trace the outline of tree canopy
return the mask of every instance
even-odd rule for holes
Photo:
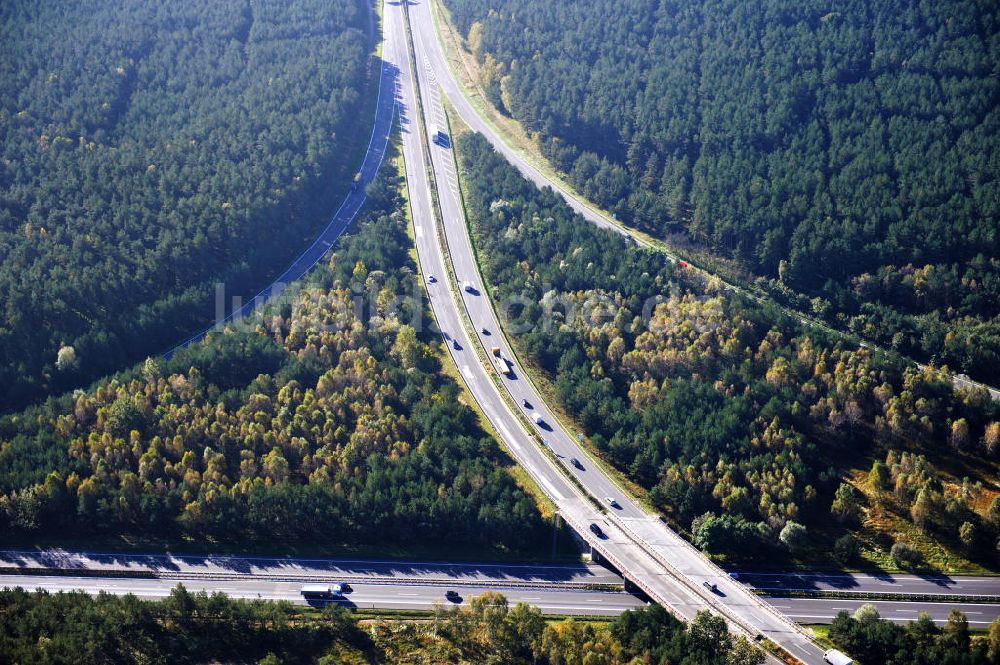
[[[853,484],[842,490],[847,465],[873,456],[876,462],[864,491],[871,507],[893,513],[942,542],[994,567],[997,524],[987,511],[995,482],[994,466],[982,462],[996,455],[990,444],[1000,410],[983,390],[955,390],[948,379],[932,366],[923,370],[803,327],[776,308],[726,292],[719,282],[671,263],[663,253],[637,246],[615,232],[586,223],[552,190],[537,190],[497,153],[481,135],[465,133],[456,138],[474,238],[490,291],[527,362],[545,372],[563,409],[613,465],[650,491],[650,500],[690,531],[694,542],[705,549],[748,558],[810,549],[812,527],[829,529],[832,515],[847,528],[857,528],[863,503]],[[955,459],[980,475],[959,480],[942,472]]]
[[[777,298],[901,352],[934,359],[989,381],[1000,375],[1000,176],[994,156],[1000,151],[1000,8],[987,0],[914,0],[825,2],[793,0],[737,1],[594,0],[586,2],[536,2],[529,0],[445,0],[446,5],[479,62],[480,81],[492,103],[524,124],[544,153],[587,197],[615,213],[619,220],[653,235],[692,244],[735,259]]]
[[[442,542],[472,550],[536,552],[550,533],[532,497],[520,488],[506,468],[512,464],[459,397],[459,387],[445,375],[431,346],[440,342],[417,318],[425,307],[417,281],[399,195],[366,213],[357,234],[343,237],[336,250],[300,290],[251,319],[180,353],[168,362],[152,359],[87,391],[79,391],[0,420],[0,527],[9,533],[58,539],[126,535],[254,545],[277,542],[323,548],[373,546],[404,548]],[[395,192],[401,185],[383,169],[381,188]]]
[[[0,287],[0,407],[8,409],[80,385],[171,346],[212,316],[214,283],[224,282],[230,294],[250,294],[328,220],[335,195],[346,190],[350,137],[363,133],[362,91],[369,69],[368,10],[359,0],[296,0],[280,3],[128,0],[122,3],[13,0],[0,6]]]

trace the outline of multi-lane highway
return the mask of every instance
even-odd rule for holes
[[[405,46],[407,13],[412,14],[415,26],[431,24],[427,3],[385,6],[386,55],[400,70],[400,114],[403,131],[403,146],[419,263],[424,276],[438,275],[438,282],[428,285],[431,306],[465,383],[511,452],[558,507],[562,515],[603,556],[654,599],[687,619],[700,609],[713,608],[749,635],[764,634],[805,663],[822,663],[822,650],[789,620],[729,578],[654,517],[641,509],[578,447],[575,439],[562,429],[518,367],[512,379],[503,379],[503,388],[509,395],[505,400],[494,383],[494,370],[481,362],[479,354],[498,344],[511,356],[492,309],[483,292],[462,209],[452,153],[448,141],[426,142],[414,114],[422,109],[424,126],[444,126],[439,84],[447,73],[433,30],[413,30],[415,72],[407,53],[399,53],[399,45]],[[525,405],[543,421],[529,433],[512,405]],[[442,223],[439,229],[432,202],[429,162]],[[590,499],[614,498],[617,504],[598,511]],[[474,288],[465,291],[447,278],[451,270],[458,282],[470,282]],[[600,525],[602,537],[590,532],[590,524]],[[573,456],[582,461],[579,468],[568,463]],[[463,323],[469,318],[475,339]],[[586,494],[568,479],[571,474]],[[717,590],[710,590],[705,584],[717,584]]]
[[[467,604],[471,598],[492,590],[502,593],[510,603],[526,602],[549,614],[595,616],[615,616],[627,610],[645,606],[643,601],[627,593],[577,589],[508,587],[503,584],[448,586],[401,582],[380,584],[351,582],[349,591],[335,602],[346,607],[362,609],[390,609],[429,610],[435,605],[450,605]],[[20,587],[32,591],[41,589],[52,592],[81,590],[90,593],[132,594],[141,598],[154,599],[166,597],[179,582],[192,592],[220,592],[235,598],[281,600],[302,604],[307,603],[300,592],[303,583],[296,581],[281,581],[251,577],[222,580],[151,578],[105,578],[37,575],[0,575],[0,587]],[[446,596],[448,590],[454,591],[458,595]]]
[[[978,596],[1000,598],[1000,577],[978,576],[953,576],[937,574],[916,575],[886,573],[882,574],[841,572],[830,573],[792,572],[744,572],[738,572],[740,581],[768,593],[809,592],[825,592],[885,594],[899,594],[915,596]]]
[[[467,604],[472,598],[490,590],[502,593],[510,603],[526,602],[549,614],[585,616],[615,616],[624,611],[645,606],[645,601],[626,593],[579,589],[510,586],[501,581],[465,584],[460,577],[453,586],[443,583],[430,584],[403,580],[374,583],[369,580],[349,581],[351,589],[338,604],[353,608],[427,610],[439,605]],[[0,574],[0,587],[20,587],[30,591],[41,589],[51,592],[84,591],[90,593],[132,594],[140,598],[155,599],[166,597],[177,584],[182,584],[191,592],[224,593],[234,598],[282,600],[304,605],[307,601],[300,594],[302,580],[276,580],[253,576],[221,580],[207,579],[147,578],[33,575],[25,574],[12,575]],[[794,598],[773,598],[775,606],[797,621],[804,623],[828,623],[840,610],[852,613],[863,604],[875,604],[883,618],[899,622],[913,621],[920,612],[928,612],[937,623],[944,623],[952,607],[945,604],[877,600]],[[962,606],[971,626],[981,628],[987,626],[1000,615],[1000,603]],[[455,591],[457,596],[446,597],[447,591]]]
[[[881,617],[898,623],[904,623],[915,620],[920,612],[927,612],[936,623],[945,623],[949,614],[955,607],[947,604],[912,601],[865,600],[861,599],[797,598],[775,597],[770,599],[775,607],[800,623],[829,623],[839,612],[844,611],[852,614],[861,606],[867,604],[874,605],[879,611]],[[959,607],[965,613],[971,626],[975,628],[985,628],[1000,615],[1000,604],[979,604]]]

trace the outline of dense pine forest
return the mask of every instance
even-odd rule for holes
[[[452,556],[458,550],[536,552],[550,543],[550,532],[531,497],[518,487],[507,468],[511,463],[480,427],[473,412],[459,401],[457,384],[444,376],[422,317],[423,304],[397,191],[401,184],[385,168],[370,189],[370,206],[356,235],[343,237],[326,265],[320,266],[301,291],[244,325],[251,330],[229,330],[164,362],[154,359],[95,386],[0,419],[0,530],[12,537],[48,539],[126,537],[184,539],[202,548],[214,542],[240,546],[299,545],[329,549],[372,546],[405,550],[447,541]]]
[[[580,191],[630,225],[658,237],[702,247],[735,260],[776,298],[891,348],[990,381],[1000,376],[1000,171],[1000,4],[986,0],[910,0],[829,2],[781,0],[748,3],[735,0],[594,0],[586,2],[537,2],[529,0],[443,0],[479,63],[480,82],[493,104],[522,123],[545,154]]]
[[[0,590],[0,660],[24,665],[76,663],[80,665],[147,663],[257,662],[263,665],[322,664],[479,663],[514,665],[622,665],[639,662],[685,665],[760,665],[764,654],[741,638],[729,637],[724,621],[704,612],[686,627],[658,606],[627,612],[610,622],[546,621],[537,609],[522,603],[511,608],[503,596],[492,592],[472,599],[465,609],[437,607],[429,620],[355,619],[346,611],[332,607],[310,614],[287,603],[232,600],[223,595],[192,594],[178,586],[166,600],[154,602],[104,595],[94,598],[81,594],[29,594],[22,591]]]
[[[547,620],[536,609],[522,603],[511,607],[502,595],[488,592],[461,609],[438,607],[427,620],[352,617],[346,610],[330,607],[313,612],[281,602],[233,600],[223,595],[192,594],[179,585],[164,601],[142,601],[132,597],[0,590],[0,660],[25,665],[167,663],[240,662],[273,665],[355,663],[394,664],[494,663],[508,665],[622,665],[640,663],[688,665],[761,665],[764,654],[741,638],[730,637],[722,620],[702,611],[686,626],[658,606],[626,612],[610,622]],[[992,623],[986,636],[971,635],[967,618],[956,610],[940,628],[923,615],[904,626],[881,619],[870,605],[858,610],[853,617],[841,612],[829,630],[830,639],[865,663],[892,665],[985,665],[1000,662],[1000,621]]]
[[[12,408],[79,385],[169,347],[212,317],[214,283],[225,281],[229,294],[253,295],[265,276],[303,247],[303,240],[328,220],[334,198],[346,188],[350,137],[365,134],[363,87],[369,69],[369,11],[361,0],[293,0],[276,4],[229,0],[207,2],[128,0],[123,3],[16,0],[0,3],[0,407]]]
[[[759,563],[783,557],[816,557],[826,565],[858,565],[863,560],[902,567],[926,564],[948,567],[960,560],[995,569],[1000,517],[996,460],[1000,450],[1000,409],[983,390],[954,390],[948,380],[930,369],[922,372],[800,326],[781,312],[726,293],[717,282],[670,263],[661,252],[641,248],[614,232],[597,228],[573,213],[557,194],[532,186],[478,134],[463,133],[457,139],[467,205],[486,280],[498,302],[531,303],[502,309],[508,330],[522,330],[514,339],[528,361],[550,380],[553,396],[608,461],[649,491],[649,498],[705,550]]]

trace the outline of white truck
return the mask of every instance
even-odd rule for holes
[[[853,660],[845,654],[835,649],[830,649],[824,653],[824,661],[831,665],[853,665]]]
[[[541,415],[537,412],[532,412],[531,417],[532,421],[537,425],[541,426],[545,422]]]
[[[302,586],[300,592],[302,596],[307,597],[331,598],[343,595],[343,584],[338,584],[309,583]]]

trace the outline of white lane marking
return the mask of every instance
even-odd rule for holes
[[[422,226],[415,224],[414,226],[415,234],[416,238],[422,238],[423,236],[423,230]]]
[[[472,374],[471,370],[469,366],[465,364],[464,363],[461,367],[461,369],[463,374],[470,379],[472,378]]]

